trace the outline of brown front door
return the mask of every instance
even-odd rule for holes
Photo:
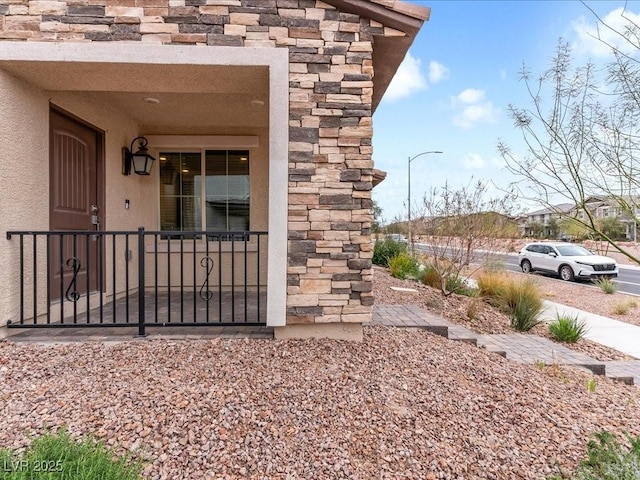
[[[50,115],[50,230],[56,232],[86,232],[98,230],[102,216],[101,205],[103,196],[102,181],[102,133],[51,108]],[[99,286],[98,280],[102,270],[99,263],[101,241],[96,235],[74,235],[70,233],[63,235],[52,235],[50,243],[50,265],[49,270],[52,300],[65,296],[66,300],[74,301],[88,292],[97,290]]]

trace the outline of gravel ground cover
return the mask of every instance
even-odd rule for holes
[[[393,278],[386,269],[374,267],[374,296],[378,304],[409,304],[416,305],[428,311],[441,315],[448,320],[462,325],[478,333],[485,334],[506,334],[515,332],[509,325],[509,318],[503,313],[489,305],[481,299],[455,295],[444,297],[439,291],[418,282]],[[544,296],[550,300],[568,305],[571,303],[565,300],[570,296],[575,296],[574,307],[584,309],[585,305],[602,296],[611,297],[599,291],[589,290],[587,296],[583,290],[590,287],[577,284],[570,284],[536,276]],[[585,354],[599,361],[628,360],[633,358],[613,349],[586,339],[582,339],[574,344],[561,344],[574,350]],[[533,328],[529,333],[553,339],[546,325],[542,324]],[[418,293],[394,291],[391,287],[412,288]],[[512,273],[513,278],[524,276],[522,274]],[[552,297],[549,292],[554,292]]]
[[[424,332],[366,326],[364,343],[323,340],[293,341],[256,340],[150,341],[133,340],[114,344],[95,343],[54,345],[0,342],[0,445],[15,448],[26,446],[29,435],[65,425],[73,435],[93,434],[121,451],[128,450],[148,462],[144,477],[156,479],[244,478],[293,479],[387,479],[537,479],[575,465],[583,456],[589,434],[602,430],[640,434],[640,390],[578,371],[516,364],[481,349]],[[595,377],[598,386],[590,393],[585,383]]]

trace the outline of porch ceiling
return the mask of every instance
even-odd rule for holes
[[[0,67],[29,83],[48,91],[69,91],[86,93],[96,101],[116,108],[134,120],[147,134],[204,132],[216,127],[267,127],[269,115],[269,69],[263,66],[180,65],[83,62],[79,63],[26,61],[1,61]],[[147,98],[157,99],[160,103],[148,103]]]

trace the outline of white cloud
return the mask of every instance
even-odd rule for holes
[[[470,88],[464,90],[456,96],[453,100],[454,105],[458,103],[469,104],[473,104],[477,103],[483,99],[486,93],[483,90]]]
[[[463,158],[462,162],[464,167],[468,169],[480,169],[484,167],[486,163],[480,155],[475,153],[467,153]]]
[[[453,124],[464,129],[470,129],[480,122],[489,123],[495,123],[497,116],[497,110],[491,102],[485,102],[485,103],[470,105],[466,107],[458,114],[453,117]]]
[[[449,69],[442,64],[436,61],[431,61],[429,64],[429,81],[433,84],[437,83],[441,81],[449,78]]]
[[[407,97],[417,92],[428,89],[427,81],[421,69],[421,60],[412,56],[408,52],[403,61],[400,65],[397,71],[384,95],[384,99],[392,101]]]
[[[498,115],[498,111],[491,101],[485,101],[485,91],[480,89],[471,88],[467,88],[454,97],[451,97],[451,105],[454,112],[453,121],[454,125],[466,129],[470,129],[480,122],[489,123],[494,123]]]
[[[573,43],[573,48],[576,52],[598,57],[603,57],[611,54],[611,49],[610,45],[620,49],[624,52],[629,53],[638,49],[627,42],[620,34],[625,32],[626,27],[631,24],[640,25],[640,14],[635,14],[620,7],[611,11],[602,19],[605,25],[600,24],[591,16],[588,21],[583,15],[571,23],[572,27],[578,37]]]

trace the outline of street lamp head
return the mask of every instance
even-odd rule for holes
[[[430,154],[441,154],[444,152],[440,151],[426,151],[409,158],[409,163],[410,163],[415,159],[423,155]]]

